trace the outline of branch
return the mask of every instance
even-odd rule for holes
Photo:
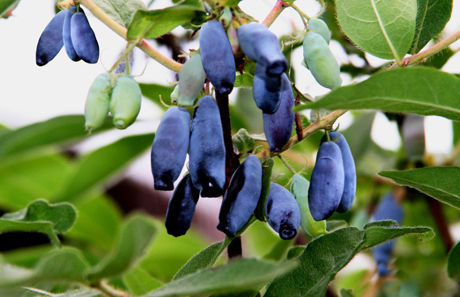
[[[425,50],[411,56],[403,59],[401,63],[401,66],[405,66],[415,64],[421,62],[425,59],[432,56],[441,51],[447,48],[453,43],[460,39],[460,30],[441,41],[435,45]],[[396,63],[389,68],[392,69],[398,66]]]
[[[128,40],[127,35],[127,29],[121,25],[116,22],[91,0],[79,0],[80,4],[84,5],[86,8],[90,10],[93,15],[105,24],[120,36],[126,40]],[[157,61],[164,66],[171,70],[175,72],[179,72],[182,67],[182,64],[176,62],[160,53],[160,52],[153,48],[144,40],[140,40],[136,45],[149,56]]]
[[[266,25],[268,27],[273,23],[276,18],[280,15],[284,8],[288,6],[289,5],[285,2],[278,0],[277,1],[275,5],[263,21],[262,24]]]

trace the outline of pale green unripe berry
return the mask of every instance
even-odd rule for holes
[[[116,82],[115,86],[113,90],[110,105],[110,111],[112,115],[114,125],[119,129],[125,129],[135,121],[140,110],[141,105],[141,101],[142,95],[141,90],[137,82],[129,75],[125,75],[118,78]]]
[[[109,73],[103,73],[98,76],[94,81],[89,90],[88,93],[85,105],[85,128],[90,131],[101,126],[104,122],[109,111],[110,99],[112,88]]]

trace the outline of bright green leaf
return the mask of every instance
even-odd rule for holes
[[[437,115],[456,120],[460,120],[460,80],[452,75],[432,68],[416,67],[409,68],[401,68],[388,71],[383,71],[373,76],[367,80],[357,84],[336,89],[328,94],[318,101],[310,104],[301,105],[293,110],[300,110],[310,108],[316,109],[325,108],[332,110],[337,109],[379,109],[383,111],[402,113],[400,112],[413,113],[424,115]]]
[[[140,0],[94,0],[95,3],[103,10],[114,20],[121,25],[126,27],[130,24],[133,17],[137,10],[145,9],[145,4]]]
[[[66,236],[93,244],[106,251],[109,251],[113,245],[121,223],[121,214],[114,202],[110,199],[102,195],[95,195],[77,202],[74,204],[78,211],[78,217],[75,224],[72,229],[68,232]]]
[[[400,171],[387,171],[379,172],[379,175],[393,179],[396,183],[414,188],[436,199],[453,207],[460,208],[460,184],[457,179],[460,175],[460,167],[427,167],[416,169]]]
[[[378,57],[389,59],[395,58],[400,59],[407,53],[411,46],[415,30],[417,11],[417,0],[394,0],[390,1],[362,0],[336,0],[337,19],[342,29],[349,38],[357,45],[364,50]]]
[[[89,134],[84,127],[85,120],[83,115],[67,115],[53,118],[45,121],[32,124],[0,135],[0,157],[26,152],[38,149],[46,146],[59,144],[85,137]],[[107,121],[104,126],[94,131],[97,133],[107,129],[111,124]]]
[[[142,88],[141,89],[143,96],[149,99],[162,109],[165,110],[168,108],[165,104],[170,104],[171,104],[171,100],[170,96],[173,90],[174,90],[174,86],[167,86],[155,84],[151,84],[141,83],[138,85]],[[162,101],[165,103],[163,105]]]
[[[323,297],[326,291],[329,282],[334,278],[335,274],[347,264],[358,251],[364,239],[364,232],[354,227],[350,227],[340,229],[317,238],[308,244],[302,255],[299,258],[300,264],[297,268],[286,274],[276,279],[270,284],[264,297],[294,296]]]
[[[412,46],[413,53],[420,51],[430,40],[441,32],[450,18],[452,10],[452,0],[417,0],[417,9],[416,28]]]
[[[173,278],[173,280],[178,279],[202,269],[210,267],[215,263],[218,257],[226,247],[230,244],[231,240],[227,237],[224,241],[215,243],[211,245],[205,249],[201,251],[188,261],[176,274]]]
[[[21,231],[22,232],[39,232],[48,235],[53,244],[60,245],[60,244],[57,234],[62,234],[72,227],[76,219],[77,214],[75,209],[71,204],[64,202],[63,203],[51,204],[44,200],[40,199],[33,202],[25,209],[14,213],[8,213],[0,217],[0,233]]]
[[[110,276],[116,276],[131,268],[145,253],[151,242],[155,233],[155,226],[153,222],[149,217],[142,215],[135,215],[127,219],[124,223],[119,234],[116,245],[111,253],[93,268],[91,270],[88,275],[90,279],[95,280]]]
[[[144,296],[147,297],[165,297],[178,296],[219,294],[243,292],[247,290],[267,283],[275,277],[283,274],[291,270],[296,267],[296,262],[290,262],[278,263],[246,258],[235,260],[226,265],[216,268],[207,268],[173,281],[155,291]],[[288,295],[278,295],[282,297]]]
[[[10,9],[14,7],[19,1],[20,0],[1,0],[0,3],[0,16],[1,16]]]
[[[26,287],[24,289],[34,293],[39,294],[38,296],[61,297],[91,297],[102,296],[102,293],[99,291],[94,289],[88,288],[79,289],[66,291],[66,292],[58,294],[54,294],[46,291],[34,288],[30,288]]]
[[[179,5],[162,9],[146,11],[140,10],[136,13],[128,30],[128,39],[143,38],[157,38],[169,32],[178,26],[189,22],[197,10],[197,6]]]
[[[460,281],[460,260],[459,262],[460,256],[460,240],[452,249],[449,253],[448,257],[447,270],[449,277],[457,281]]]
[[[71,200],[83,194],[94,187],[108,179],[151,146],[153,139],[153,134],[144,134],[142,135],[128,136],[106,146],[98,149],[82,157],[75,171],[72,175],[63,191],[57,197],[58,200]]]
[[[4,159],[0,161],[0,205],[3,209],[16,210],[26,207],[31,202],[39,198],[44,198],[50,201],[65,185],[71,172],[72,168],[66,158],[58,154],[46,152],[47,153],[36,155],[23,155],[12,158]]]
[[[251,88],[253,85],[253,76],[248,74],[239,74],[241,75],[237,75],[235,80],[234,87],[246,87]]]
[[[33,270],[28,270],[13,266],[0,261],[0,275],[3,275],[0,279],[0,287],[21,286],[41,281],[49,280],[54,282],[61,281],[84,281],[86,278],[86,273],[89,266],[80,251],[76,249],[67,247],[57,250],[53,250],[42,258],[37,264]]]
[[[123,281],[129,290],[133,295],[138,296],[145,294],[153,290],[162,286],[163,284],[162,282],[156,279],[143,269],[138,267],[132,269],[128,272],[123,275]]]
[[[431,228],[425,227],[401,227],[397,228],[387,227],[370,227],[365,230],[366,235],[365,236],[365,242],[361,248],[370,248],[384,242],[400,236],[412,234],[419,234],[430,233],[432,238],[434,234]]]

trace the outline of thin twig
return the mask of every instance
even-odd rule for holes
[[[276,18],[280,15],[283,10],[288,4],[282,1],[278,0],[277,1],[275,5],[263,21],[262,24],[266,25],[268,27],[273,23]]]
[[[128,40],[127,35],[127,29],[115,21],[108,15],[98,6],[91,0],[79,0],[80,4],[84,5],[86,8],[90,10],[93,15],[105,24],[121,37]],[[179,72],[182,67],[182,64],[176,62],[160,53],[160,52],[150,46],[144,39],[135,45],[143,51],[149,56],[157,61],[164,66],[175,72]]]

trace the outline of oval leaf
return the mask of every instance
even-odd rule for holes
[[[388,71],[384,71],[377,74],[365,81],[357,84],[336,89],[325,96],[319,101],[309,104],[302,105],[293,109],[297,111],[308,108],[317,109],[321,108],[332,109],[378,109],[383,111],[401,113],[414,113],[422,115],[437,115],[460,121],[460,80],[453,75],[432,68],[418,67],[411,68],[401,68]]]
[[[384,171],[379,173],[379,175],[390,178],[400,185],[408,186],[416,189],[436,199],[453,207],[460,208],[460,184],[457,179],[460,175],[460,167],[427,167],[423,168],[400,171]]]
[[[403,57],[410,48],[414,36],[417,12],[417,0],[398,0],[388,1],[366,0],[336,0],[337,17],[340,25],[345,34],[358,46],[364,50],[378,57],[389,59],[394,58],[398,60]]]

